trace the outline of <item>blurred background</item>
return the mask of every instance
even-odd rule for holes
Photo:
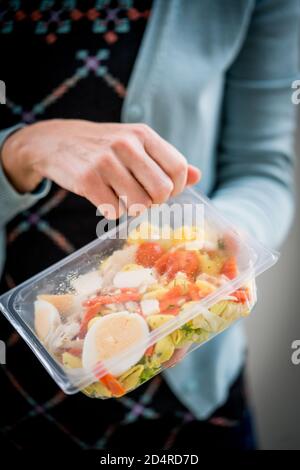
[[[255,415],[260,449],[300,449],[300,365],[293,365],[291,361],[291,344],[296,339],[300,340],[300,213],[300,166],[298,161],[300,153],[300,105],[298,105],[298,126],[296,150],[297,161],[296,166],[296,189],[298,190],[294,223],[287,239],[281,249],[281,256],[277,265],[258,279],[258,305],[251,316],[246,321],[246,328],[249,341],[248,368],[248,379],[253,409]]]

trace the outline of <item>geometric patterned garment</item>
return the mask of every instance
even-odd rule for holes
[[[1,79],[5,81],[7,89],[7,105],[0,107],[0,129],[22,122],[29,123],[50,118],[77,118],[100,122],[119,122],[122,104],[130,76],[150,13],[152,1],[105,0],[25,1],[0,1],[0,18]],[[233,386],[228,403],[205,422],[198,422],[175,397],[160,375],[122,399],[102,401],[90,399],[81,394],[66,396],[56,385],[24,342],[0,314],[0,338],[7,343],[7,366],[0,366],[0,438],[8,449],[83,449],[135,448],[135,442],[141,442],[140,435],[144,436],[145,447],[168,449],[175,447],[221,447],[252,446],[244,443],[249,427],[241,379]],[[1,293],[16,285],[94,239],[96,225],[99,221],[94,207],[86,200],[53,185],[49,195],[33,207],[15,217],[7,226],[7,258],[1,284]]]

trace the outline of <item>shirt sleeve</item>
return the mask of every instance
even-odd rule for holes
[[[17,192],[8,180],[4,172],[1,163],[0,165],[0,226],[3,226],[12,218],[19,213],[33,205],[40,199],[48,194],[51,184],[49,180],[43,180],[36,190],[30,193],[21,194]],[[0,131],[0,152],[6,138],[14,132],[23,127],[24,125],[20,124],[10,128]]]
[[[217,183],[212,195],[213,202],[232,222],[251,233],[258,239],[272,248],[278,247],[285,237],[293,217],[293,171],[294,161],[293,136],[296,121],[295,117],[296,106],[292,104],[292,82],[299,77],[299,39],[300,13],[298,0],[261,0],[256,2],[251,21],[240,51],[227,73],[224,93],[218,152],[218,172]]]

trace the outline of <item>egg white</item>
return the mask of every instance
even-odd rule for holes
[[[114,313],[101,317],[96,321],[92,325],[88,331],[84,340],[82,356],[82,362],[83,366],[88,372],[92,372],[97,363],[102,363],[105,368],[107,368],[108,372],[117,377],[126,371],[140,360],[144,354],[146,348],[149,331],[148,326],[144,319],[138,314],[125,311]],[[100,352],[97,347],[96,340],[97,335],[101,334],[101,329],[107,327],[109,323],[112,319],[123,319],[127,319],[133,322],[137,322],[140,326],[140,334],[136,337],[131,345],[127,347],[126,346],[114,355],[113,353],[109,358],[103,359]],[[121,357],[128,349],[128,347],[134,346],[135,343],[142,342],[144,339],[144,344],[134,352],[123,358]],[[114,364],[107,367],[106,366],[107,361],[111,362],[111,360],[114,356],[119,358],[119,361]],[[112,330],[110,333],[112,343],[118,339]],[[106,342],[109,338],[105,337]]]
[[[46,341],[49,336],[54,332],[57,327],[61,325],[61,319],[58,311],[54,305],[44,300],[36,300],[34,303],[34,325],[35,331],[37,335],[41,341]]]

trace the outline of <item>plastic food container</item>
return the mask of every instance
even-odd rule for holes
[[[247,316],[256,302],[255,277],[276,262],[278,255],[247,236],[242,236],[223,218],[206,198],[191,190],[186,191],[162,206],[152,208],[140,216],[123,222],[83,248],[1,296],[0,305],[2,312],[24,339],[52,377],[65,393],[72,394],[81,391],[90,397],[99,398],[119,397],[134,389],[166,368],[174,365],[187,354],[203,344],[241,318]]]

